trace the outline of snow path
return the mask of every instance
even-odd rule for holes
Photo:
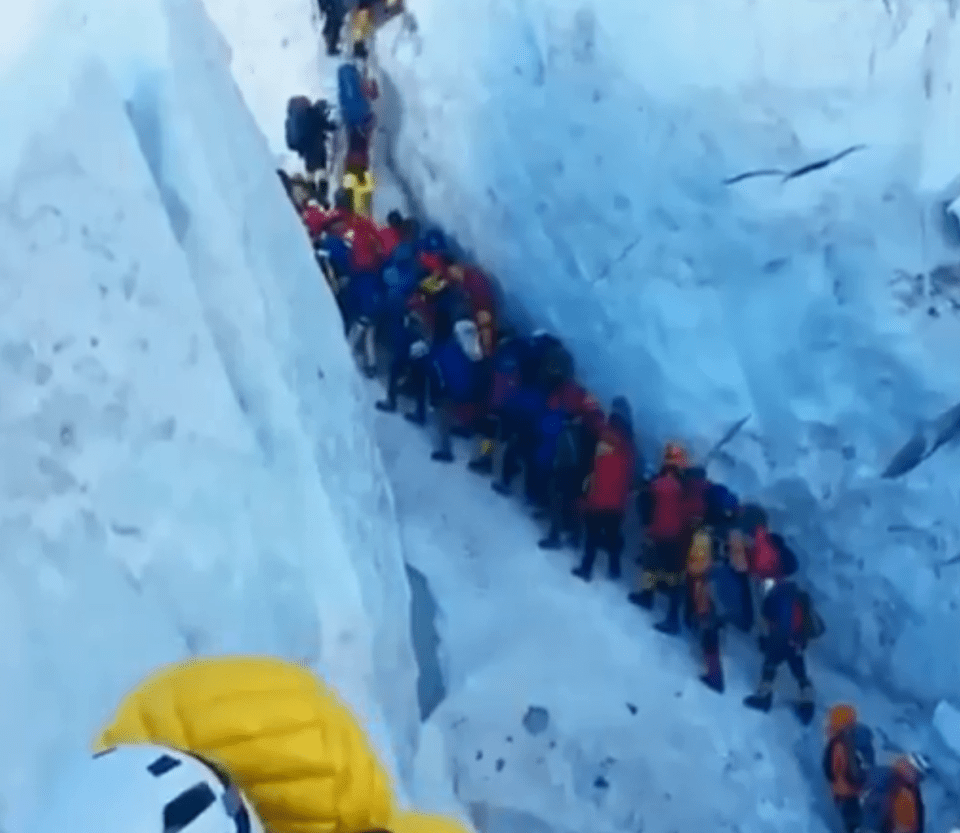
[[[713,830],[821,830],[829,805],[820,775],[820,718],[805,732],[783,705],[796,689],[785,668],[778,679],[779,702],[767,717],[746,710],[740,702],[756,682],[760,659],[749,638],[728,632],[723,640],[727,693],[719,697],[698,683],[699,664],[692,638],[674,639],[652,629],[655,618],[626,601],[627,587],[606,581],[603,557],[589,586],[569,574],[579,554],[538,550],[539,525],[525,514],[518,501],[505,499],[491,491],[488,480],[465,469],[470,444],[460,443],[457,462],[449,467],[429,461],[430,436],[397,416],[378,414],[377,437],[395,494],[407,561],[427,577],[438,604],[437,624],[447,697],[432,718],[446,736],[461,799],[474,806],[475,819],[480,805],[523,809],[558,829],[612,829],[644,819],[647,833],[709,824]],[[852,698],[871,725],[879,727],[880,749],[929,748],[935,742],[923,716],[909,705],[897,705],[818,664],[814,647],[811,668],[820,707],[843,698]],[[936,780],[924,786],[934,832],[956,818],[957,803]],[[520,726],[529,706],[548,708],[554,731],[531,739]],[[701,798],[684,803],[682,784],[701,783]],[[591,785],[601,773],[610,786],[599,790]],[[949,784],[956,774],[943,772],[942,780]]]

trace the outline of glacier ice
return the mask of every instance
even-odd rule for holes
[[[418,726],[414,655],[408,626],[409,596],[391,492],[383,474],[366,395],[343,342],[339,316],[276,177],[270,151],[230,77],[228,47],[193,0],[129,4],[95,0],[82,4],[35,3],[17,46],[0,64],[4,127],[0,157],[0,433],[4,462],[0,485],[0,518],[5,556],[0,572],[3,625],[4,705],[0,726],[18,765],[0,768],[5,827],[16,831],[66,749],[82,747],[125,690],[155,665],[195,653],[262,651],[308,662],[332,681],[362,714],[385,754],[403,772],[411,767]]]
[[[960,295],[955,281],[933,278],[954,273],[960,252],[944,217],[957,196],[958,163],[951,139],[960,103],[954,83],[960,27],[949,4],[931,0],[909,3],[746,2],[598,3],[555,0],[510,4],[481,0],[466,4],[422,1],[413,7],[416,26],[393,25],[380,39],[379,60],[399,90],[405,111],[395,150],[404,178],[427,213],[443,221],[534,317],[569,338],[585,379],[606,397],[625,390],[638,406],[638,427],[650,458],[667,438],[683,438],[702,456],[739,418],[751,415],[743,430],[711,461],[710,474],[770,507],[776,524],[801,550],[804,571],[831,626],[823,647],[837,666],[931,705],[960,688],[960,657],[943,642],[956,631],[960,593],[950,561],[960,550],[955,444],[948,444],[897,481],[879,477],[910,437],[955,405],[960,384]],[[758,177],[727,186],[723,180],[757,169],[795,170],[861,143],[865,148],[802,178]]]

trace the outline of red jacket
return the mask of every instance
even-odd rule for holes
[[[379,228],[379,236],[382,249],[385,257],[389,258],[401,241],[402,237],[400,231],[389,225]]]
[[[678,477],[671,472],[665,472],[653,480],[649,487],[652,501],[652,518],[647,532],[656,541],[671,541],[679,539],[685,532],[686,522],[683,487]]]
[[[485,358],[491,357],[496,347],[496,298],[492,282],[481,270],[469,265],[457,264],[448,268],[446,272],[447,277],[460,283],[470,302]]]
[[[372,220],[340,208],[336,208],[325,212],[311,207],[306,210],[303,216],[312,237],[316,237],[325,232],[329,233],[343,240],[351,248],[351,265],[357,272],[375,271],[381,267],[384,259],[378,228]]]
[[[586,512],[625,512],[633,484],[635,465],[635,454],[632,439],[627,433],[617,426],[607,423],[601,433],[595,455],[592,475],[585,502]]]
[[[602,409],[596,399],[581,386],[573,381],[566,381],[550,395],[547,405],[548,410],[562,410],[574,417],[579,417],[583,424],[594,437],[599,437],[606,427],[606,419]]]
[[[336,214],[337,210],[333,211],[325,211],[315,204],[310,204],[302,211],[301,216],[311,238],[317,238],[325,231],[329,230],[334,234],[343,233],[345,226],[343,225],[344,213]],[[337,224],[341,224],[339,229],[333,229]]]

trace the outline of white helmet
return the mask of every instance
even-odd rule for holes
[[[115,747],[85,759],[67,772],[55,790],[45,798],[32,833],[62,833],[68,829],[83,833],[264,833],[261,822],[238,790],[226,776],[192,755],[164,747],[145,744]]]

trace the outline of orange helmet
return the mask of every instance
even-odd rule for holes
[[[845,703],[841,703],[833,706],[828,713],[827,726],[827,736],[834,737],[842,731],[856,724],[858,717],[856,710],[853,706]]]
[[[664,457],[663,461],[664,465],[675,466],[679,468],[685,468],[689,466],[689,459],[685,450],[678,442],[669,442],[665,444],[664,453]]]

